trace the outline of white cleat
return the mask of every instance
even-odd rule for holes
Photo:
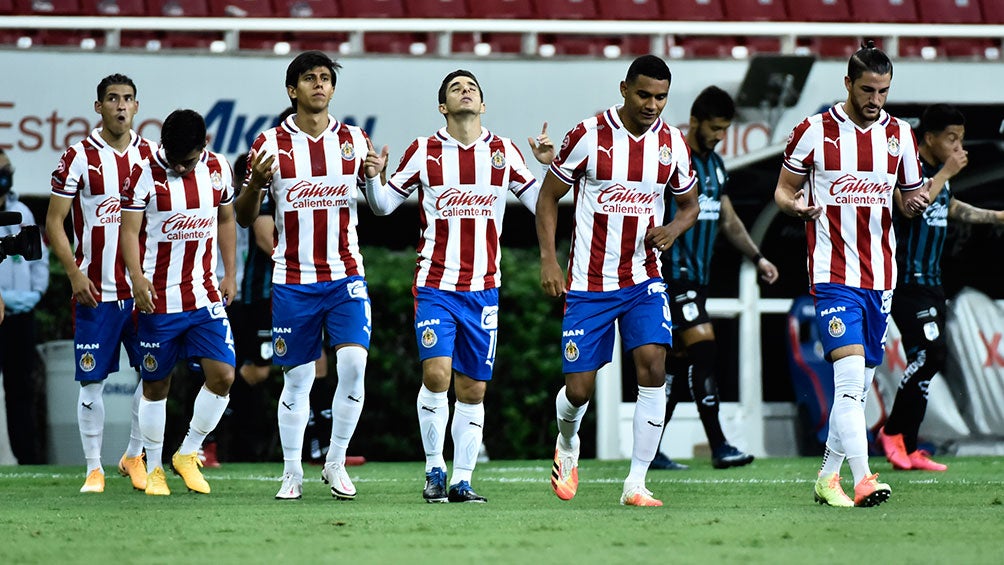
[[[325,463],[321,476],[323,482],[331,486],[330,490],[333,497],[340,500],[353,500],[356,496],[356,489],[342,463]]]
[[[302,478],[298,478],[289,472],[283,475],[281,487],[275,496],[275,499],[280,500],[296,500],[302,498]]]

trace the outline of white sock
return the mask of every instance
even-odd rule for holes
[[[166,411],[167,399],[151,401],[143,397],[140,402],[138,413],[140,430],[143,436],[144,447],[146,451],[147,473],[156,468],[162,467],[163,446],[166,421]]]
[[[865,367],[864,372],[864,382],[862,398],[862,404],[864,407],[867,403],[868,394],[870,391],[875,377],[876,367]]]
[[[229,396],[218,396],[203,385],[194,401],[192,418],[189,429],[179,449],[180,454],[189,454],[197,452],[201,447],[206,436],[216,428],[229,402]]]
[[[832,447],[828,439],[824,452],[822,464],[819,472],[819,476],[829,476],[836,472],[839,475],[845,456],[843,453]]]
[[[282,446],[284,462],[284,473],[291,473],[295,476],[302,478],[303,474],[302,461],[302,450],[305,431],[310,413],[309,395],[316,373],[314,362],[310,362],[286,370],[284,374],[284,383],[277,410],[279,433]]]
[[[666,407],[665,394],[665,385],[658,387],[648,387],[638,386],[638,395],[634,413],[633,428],[633,444],[631,466],[627,481],[644,483],[648,468],[656,453],[661,438],[664,424]]]
[[[559,391],[556,397],[556,405],[557,425],[559,433],[558,440],[563,450],[573,450],[579,446],[579,438],[577,434],[581,424],[581,421],[589,405],[589,401],[578,407],[571,404],[567,397],[566,391],[566,387],[562,387]]]
[[[431,391],[423,384],[418,394],[416,406],[423,446],[426,458],[426,473],[437,467],[445,471],[446,465],[443,453],[446,429],[449,418],[448,396],[446,391],[438,392]]]
[[[364,404],[364,377],[368,352],[363,347],[347,346],[336,351],[336,368],[338,383],[332,401],[332,426],[329,449],[326,456],[326,462],[344,464],[348,445],[357,426]]]
[[[143,450],[143,437],[139,425],[139,407],[142,396],[143,384],[142,379],[138,383],[132,399],[131,408],[132,413],[131,417],[130,434],[130,439],[125,452],[126,457],[135,457],[141,454]]]
[[[78,396],[77,412],[78,426],[88,473],[96,469],[102,469],[101,460],[101,453],[105,415],[103,399],[104,381],[97,381],[80,386]]]
[[[454,405],[454,416],[451,429],[454,448],[454,457],[453,476],[449,483],[451,486],[465,480],[470,482],[473,471],[475,467],[483,436],[485,416],[484,403],[468,404],[457,401]]]
[[[863,395],[865,375],[864,356],[851,355],[833,362],[834,374],[834,401],[829,421],[831,429],[835,429],[854,477],[855,485],[867,474],[867,426],[864,411]]]

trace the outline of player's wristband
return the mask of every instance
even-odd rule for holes
[[[751,259],[754,264],[758,264],[760,260],[764,259],[764,256],[760,253],[759,252]]]

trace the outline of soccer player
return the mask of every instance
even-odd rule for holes
[[[887,56],[870,41],[850,58],[844,82],[848,99],[802,121],[789,136],[774,198],[782,212],[806,221],[810,286],[826,358],[834,365],[834,402],[830,412],[829,432],[822,464],[815,486],[815,500],[822,504],[845,507],[879,505],[891,496],[890,486],[879,482],[869,467],[864,407],[866,395],[883,354],[883,345],[896,279],[896,239],[892,227],[893,192],[901,192],[905,210],[910,214],[921,213],[927,204],[927,188],[923,183],[914,135],[908,123],[890,116],[883,109],[892,80],[893,65]],[[846,457],[855,482],[853,501],[843,492],[839,472]]]
[[[930,460],[929,453],[917,446],[919,428],[926,412],[928,387],[933,376],[944,367],[947,355],[945,332],[946,299],[941,283],[941,259],[949,221],[1004,224],[1004,212],[977,208],[956,199],[947,182],[968,164],[968,154],[963,148],[965,117],[957,108],[946,104],[934,104],[923,111],[920,125],[921,139],[919,151],[924,177],[931,178],[930,205],[922,215],[911,218],[899,213],[893,215],[897,241],[897,260],[900,266],[898,284],[892,300],[892,316],[900,330],[908,364],[900,383],[890,415],[879,435],[886,457],[896,470],[946,471],[947,465]]]
[[[61,157],[52,176],[52,187],[46,221],[46,230],[51,249],[62,265],[71,284],[74,321],[75,378],[80,384],[77,409],[78,424],[87,470],[82,492],[104,492],[105,480],[101,459],[105,414],[103,399],[104,384],[109,374],[119,370],[120,345],[125,347],[131,365],[139,372],[140,362],[134,308],[129,279],[119,250],[120,189],[134,166],[157,151],[156,144],[139,136],[131,127],[139,107],[135,83],[123,74],[111,74],[98,83],[94,109],[102,118],[101,126],[83,140],[69,147]],[[130,440],[119,463],[119,473],[130,477],[134,489],[145,490],[147,476],[138,416],[143,383],[138,382],[133,396]],[[63,223],[72,210],[74,243],[72,249]]]
[[[274,206],[276,242],[272,257],[275,263],[272,279],[272,325],[273,363],[283,366],[284,383],[278,408],[278,425],[284,460],[283,482],[275,498],[285,500],[302,498],[302,449],[310,408],[309,397],[316,373],[314,361],[320,357],[322,328],[326,328],[330,343],[335,349],[338,384],[331,402],[333,421],[330,442],[321,479],[331,485],[331,495],[338,499],[353,500],[357,491],[345,469],[345,456],[364,404],[364,377],[371,331],[371,309],[357,237],[357,197],[364,186],[363,168],[369,140],[360,128],[339,122],[329,114],[329,105],[335,90],[337,69],[342,67],[321,51],[307,51],[294,58],[287,68],[284,86],[295,112],[278,126],[259,135],[252,145],[246,187],[236,202],[239,223],[247,227],[259,214],[264,191],[268,190]]]
[[[672,345],[670,308],[660,270],[660,257],[697,219],[699,207],[687,144],[682,132],[659,119],[670,90],[671,74],[664,60],[647,54],[634,60],[619,88],[624,102],[577,124],[567,135],[544,180],[537,206],[536,222],[541,256],[541,283],[546,294],[555,298],[566,294],[562,333],[564,387],[557,393],[556,406],[558,431],[551,480],[552,488],[561,500],[569,500],[577,494],[579,445],[578,430],[594,391],[597,370],[611,360],[615,326],[618,321],[625,348],[632,353],[637,370],[638,394],[634,417],[632,460],[619,502],[635,506],[662,506],[645,486],[646,474],[658,448],[665,417],[665,368],[667,347]],[[566,280],[556,257],[555,238],[558,201],[574,186],[575,192],[574,226]],[[671,196],[679,209],[670,223],[662,225],[666,199]]]
[[[668,357],[666,380],[667,388],[666,424],[670,420],[678,402],[692,396],[710,445],[713,467],[721,469],[750,464],[755,457],[741,451],[726,441],[719,419],[719,399],[714,371],[717,352],[714,330],[706,308],[711,261],[719,226],[730,243],[755,264],[762,280],[771,285],[779,277],[776,267],[762,255],[735,211],[726,190],[729,179],[721,157],[713,149],[724,137],[735,115],[735,104],[727,92],[715,86],[709,86],[702,91],[692,104],[686,140],[691,153],[691,166],[698,183],[699,216],[695,226],[683,234],[672,248],[663,255],[663,271],[673,319],[675,352]],[[653,461],[651,469],[686,469],[685,465],[674,462],[660,452]],[[671,200],[666,211],[667,223],[675,216],[678,207]]]
[[[419,193],[421,232],[415,281],[415,330],[423,376],[416,406],[426,460],[426,481],[422,496],[426,502],[483,503],[488,500],[471,489],[471,482],[483,436],[485,417],[484,396],[492,374],[497,344],[501,249],[499,243],[508,192],[514,194],[527,209],[534,211],[539,187],[514,142],[482,127],[481,116],[486,110],[483,90],[472,72],[458,69],[445,76],[438,90],[438,109],[447,124],[432,136],[414,139],[386,186],[377,178],[386,165],[387,147],[378,155],[371,145],[366,168],[368,201],[376,214],[389,214],[415,192]],[[443,453],[449,410],[447,394],[452,380],[456,399],[451,433],[454,446],[454,465],[448,484]],[[535,157],[546,166],[554,157],[554,148],[546,134],[546,122],[540,136],[529,141]]]
[[[208,495],[210,487],[201,472],[198,451],[206,436],[214,430],[227,406],[229,390],[234,378],[235,357],[232,334],[224,305],[236,295],[235,238],[232,173],[225,158],[206,150],[206,127],[203,117],[193,110],[175,110],[163,122],[160,148],[151,158],[134,167],[122,190],[120,248],[131,279],[135,306],[139,310],[138,331],[142,361],[143,394],[139,408],[139,421],[146,451],[148,474],[145,492],[149,495],[170,495],[162,463],[167,398],[173,365],[181,358],[198,359],[206,381],[195,399],[189,429],[171,464],[190,490]],[[218,281],[215,272],[218,259],[222,258],[226,275]]]

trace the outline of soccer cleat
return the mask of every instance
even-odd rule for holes
[[[910,470],[912,467],[912,462],[906,451],[903,434],[886,434],[884,426],[879,432],[878,437],[884,451],[887,459],[892,465],[894,469],[901,470]]]
[[[937,471],[942,472],[947,470],[947,465],[935,462],[930,457],[930,453],[925,450],[917,450],[909,454],[909,459],[911,464],[910,468],[914,470]]]
[[[101,469],[93,469],[87,476],[83,485],[80,489],[80,493],[100,493],[104,492],[105,482],[105,476]]]
[[[712,464],[715,469],[722,469],[734,467],[744,466],[754,461],[754,456],[743,452],[730,444],[726,443],[712,450]]]
[[[172,465],[176,473],[182,477],[188,489],[199,493],[206,494],[210,494],[210,487],[199,469],[202,464],[197,451],[190,454],[181,454],[177,451],[172,457]]]
[[[448,495],[446,487],[447,476],[445,470],[439,467],[435,467],[426,473],[426,482],[423,491],[423,497],[427,503],[443,503],[448,501]]]
[[[356,489],[342,463],[325,463],[321,475],[322,480],[325,484],[329,484],[332,496],[341,500],[353,500],[356,496]]]
[[[487,503],[487,498],[477,494],[472,488],[468,481],[463,480],[449,488],[448,499],[449,503]]]
[[[302,498],[302,479],[298,478],[291,473],[285,473],[282,478],[282,484],[279,490],[275,495],[275,499],[280,500],[294,500]]]
[[[814,496],[814,501],[822,505],[827,505],[837,507],[854,507],[854,502],[846,495],[840,483],[841,478],[836,472],[826,476],[820,475],[815,483]]]
[[[199,458],[205,468],[218,468],[221,466],[217,456],[217,442],[213,441],[209,442],[206,442],[203,447],[199,451]]]
[[[124,453],[118,465],[119,474],[130,478],[133,488],[137,490],[146,490],[147,476],[143,453],[135,457],[127,457]]]
[[[660,451],[655,454],[655,457],[648,468],[651,470],[688,470],[690,466],[676,462],[672,460]]]
[[[870,507],[879,505],[889,499],[891,494],[891,490],[888,484],[880,483],[877,481],[878,473],[864,477],[855,487],[855,492],[854,505],[858,507]]]
[[[579,450],[578,445],[575,450],[568,451],[560,448],[560,438],[556,445],[551,476],[551,486],[557,496],[563,500],[571,500],[576,494],[579,480],[578,475],[578,466]]]
[[[659,507],[663,506],[663,502],[653,497],[651,492],[641,483],[635,483],[631,484],[625,483],[624,489],[620,501],[621,505],[645,507]]]
[[[167,484],[164,469],[161,467],[156,467],[147,475],[145,493],[152,496],[166,496],[171,494],[170,490]]]

